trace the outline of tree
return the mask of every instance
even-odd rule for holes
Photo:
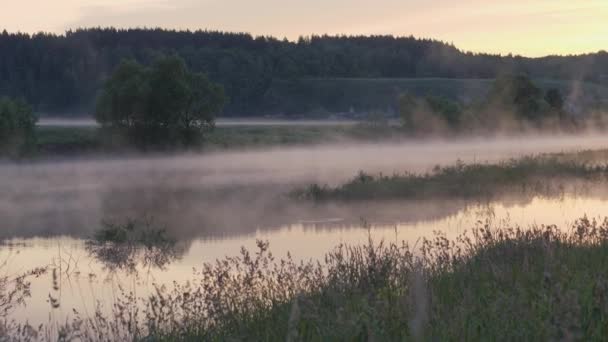
[[[488,98],[488,103],[505,110],[513,111],[516,117],[535,121],[543,118],[543,100],[541,90],[532,81],[527,75],[521,74],[519,75],[504,75],[496,79],[493,85]]]
[[[32,34],[1,32],[0,37],[0,96],[23,97],[38,111],[61,114],[90,112],[94,107],[96,94],[101,90],[104,80],[123,59],[132,59],[147,66],[160,54],[173,51],[181,56],[193,71],[206,73],[212,81],[221,84],[230,100],[224,111],[230,115],[302,114],[302,107],[299,102],[320,102],[309,105],[313,108],[324,107],[340,113],[348,111],[352,101],[339,102],[322,92],[306,93],[306,89],[297,93],[279,97],[277,101],[267,102],[264,95],[277,90],[276,85],[291,81],[325,78],[404,78],[431,77],[454,78],[494,78],[501,72],[519,73],[524,71],[538,78],[605,82],[606,78],[602,70],[608,70],[608,54],[604,52],[574,56],[531,58],[468,53],[459,50],[452,45],[433,40],[410,37],[376,36],[321,36],[305,37],[296,42],[268,37],[254,37],[249,34],[205,31],[182,31],[155,29],[90,28],[71,31],[61,34],[40,33]],[[384,108],[388,102],[382,97],[367,96],[356,100],[365,106],[358,105],[357,109]],[[368,82],[362,92],[370,93],[374,88],[374,82]],[[335,92],[340,92],[342,85],[336,83]]]
[[[544,98],[547,103],[549,104],[552,109],[557,111],[560,112],[563,110],[564,101],[561,94],[559,90],[555,88],[550,88],[552,89],[548,89],[546,93]]]
[[[131,142],[142,148],[177,146],[191,146],[201,142],[204,131],[213,127],[215,116],[220,113],[225,102],[225,96],[221,87],[209,81],[204,74],[190,72],[184,61],[176,56],[159,58],[149,69],[133,61],[123,61],[106,82],[97,102],[96,119],[102,126],[126,135]]]
[[[442,96],[432,96],[430,95],[425,98],[426,104],[429,108],[433,114],[438,116],[442,119],[448,124],[449,128],[453,129],[458,128],[460,123],[463,110],[461,106],[458,102],[451,100]]]
[[[459,128],[463,111],[461,105],[457,102],[441,96],[435,96],[429,95],[423,98],[418,98],[406,93],[399,96],[399,102],[400,114],[403,126],[407,130],[411,132],[425,134],[448,130],[455,130]]]
[[[7,98],[0,98],[0,155],[5,155],[15,157],[34,149],[36,141],[35,130],[37,118],[28,104],[21,100],[14,100]]]
[[[97,101],[97,106],[95,114],[96,120],[103,125],[117,128],[126,129],[133,128],[145,121],[144,114],[146,110],[148,89],[147,74],[147,70],[139,64],[133,61],[123,61],[106,82],[103,90]]]
[[[404,93],[399,96],[398,100],[399,108],[399,112],[401,119],[402,124],[405,129],[412,131],[415,129],[414,116],[418,106],[417,99],[412,95],[408,93]]]

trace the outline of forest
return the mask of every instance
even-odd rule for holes
[[[450,44],[435,40],[388,36],[308,36],[292,41],[270,37],[255,37],[249,34],[208,31],[179,31],[160,29],[134,29],[93,28],[68,31],[60,35],[48,33],[31,34],[2,32],[0,36],[0,96],[24,99],[41,115],[90,116],[104,82],[123,60],[133,60],[144,65],[150,65],[161,56],[179,55],[192,71],[205,73],[210,80],[223,86],[227,99],[224,116],[295,115],[317,112],[366,111],[391,107],[386,98],[396,103],[402,84],[438,78],[430,90],[443,87],[443,81],[492,79],[503,74],[525,74],[534,79],[601,85],[608,83],[608,75],[597,71],[608,70],[608,53],[603,51],[593,54],[536,58],[509,55],[505,56],[465,52]]]

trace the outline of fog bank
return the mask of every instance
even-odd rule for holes
[[[147,215],[156,217],[175,226],[188,226],[188,231],[204,224],[215,232],[221,229],[240,231],[242,225],[254,227],[264,224],[282,224],[272,219],[314,220],[346,215],[346,209],[324,210],[321,218],[315,216],[314,212],[288,202],[284,194],[297,186],[314,182],[333,185],[350,179],[360,170],[385,173],[424,172],[439,164],[450,164],[460,159],[465,162],[490,162],[518,156],[542,153],[605,148],[608,144],[608,136],[589,135],[585,136],[566,136],[506,137],[491,139],[432,140],[374,144],[344,144],[309,147],[278,148],[241,152],[226,152],[118,159],[97,159],[53,161],[0,165],[0,215],[2,219],[4,237],[15,235],[47,235],[64,234],[80,236],[91,231],[105,218]],[[408,216],[421,210],[417,209],[402,214]]]

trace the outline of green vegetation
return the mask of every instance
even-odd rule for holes
[[[37,138],[36,145],[36,152],[38,156],[67,155],[100,152],[104,150],[104,144],[99,129],[95,127],[36,127],[36,134]]]
[[[563,112],[564,106],[564,100],[560,91],[556,88],[551,88],[546,91],[545,94],[544,98],[545,102],[549,105],[551,109],[559,113]]]
[[[423,98],[416,98],[409,94],[402,94],[399,98],[400,115],[403,127],[408,133],[421,135],[451,130],[453,131],[468,123],[463,123],[463,106],[459,103],[440,96],[427,96]]]
[[[508,75],[496,79],[486,102],[506,111],[512,111],[517,117],[521,117],[532,120],[540,119],[537,116],[543,114],[541,108],[543,99],[541,90],[535,85],[530,78],[525,75]]]
[[[608,219],[600,222],[582,217],[568,229],[560,230],[557,226],[499,227],[486,221],[453,241],[441,236],[422,240],[418,248],[395,242],[373,242],[359,246],[339,245],[320,262],[298,262],[289,257],[277,261],[270,252],[268,243],[259,241],[255,254],[243,249],[241,255],[203,265],[193,282],[178,284],[173,288],[158,287],[150,297],[139,298],[130,293],[117,293],[117,304],[111,317],[99,311],[94,315],[82,317],[77,313],[73,320],[55,329],[17,326],[5,333],[33,339],[126,340],[190,340],[223,341],[231,340],[284,341],[380,340],[386,341],[425,340],[603,340],[608,332]]]
[[[252,126],[230,127],[217,127],[206,136],[205,145],[207,149],[227,149],[246,148],[288,146],[310,145],[348,141],[385,141],[389,139],[402,137],[402,131],[397,127],[382,126],[364,123],[352,125],[320,126]]]
[[[563,192],[563,185],[559,181],[573,180],[590,181],[608,181],[608,165],[593,163],[573,154],[553,154],[513,159],[495,164],[465,164],[461,162],[451,166],[437,166],[430,172],[423,174],[416,174],[372,175],[361,172],[349,182],[333,188],[326,185],[312,184],[305,188],[296,190],[291,195],[296,198],[315,200],[361,200],[394,198],[415,199],[444,197],[465,198],[488,198],[507,192],[532,193],[536,195],[549,195]]]
[[[216,127],[204,134],[201,149],[206,150],[224,150],[287,146],[298,146],[328,143],[337,143],[345,141],[384,141],[403,137],[403,131],[398,127],[368,123],[348,125],[325,125],[261,126],[236,126]],[[120,144],[120,139],[116,140],[104,130],[94,127],[43,127],[36,128],[37,140],[37,155],[41,157],[59,155],[68,155],[110,153],[119,153],[129,149]]]
[[[405,244],[371,242],[363,246],[341,246],[328,255],[322,265],[285,261],[274,269],[263,243],[256,257],[236,260],[206,270],[212,280],[239,268],[247,270],[243,276],[224,279],[220,290],[210,292],[216,320],[210,320],[189,327],[184,330],[171,325],[168,336],[193,336],[210,340],[242,339],[249,340],[294,340],[315,341],[338,340],[373,340],[396,341],[415,339],[424,340],[537,340],[566,339],[601,340],[608,331],[608,285],[605,275],[608,252],[608,222],[597,222],[583,219],[575,223],[571,232],[563,233],[554,226],[533,227],[529,230],[514,229],[497,229],[487,225],[475,229],[471,235],[461,236],[456,242],[440,237],[422,242],[420,258]],[[248,289],[247,284],[254,284],[253,289]]]
[[[504,75],[494,80],[486,96],[475,99],[472,103],[465,105],[457,101],[451,100],[443,96],[428,95],[423,98],[416,97],[408,93],[399,96],[399,112],[403,126],[409,133],[414,134],[472,132],[492,132],[500,130],[516,131],[529,125],[538,129],[554,128],[565,129],[576,129],[576,123],[574,117],[566,117],[564,109],[564,100],[559,89],[551,88],[544,93],[530,78],[523,75]],[[581,122],[588,118],[581,118],[576,119]]]
[[[201,141],[203,132],[213,127],[215,115],[221,112],[225,99],[222,88],[210,82],[204,74],[190,72],[182,59],[175,56],[158,59],[150,69],[135,62],[123,61],[107,81],[98,100],[95,117],[102,126],[113,134],[117,133],[125,135],[128,141],[139,147],[144,148],[174,146],[182,146],[186,147],[196,145]]]
[[[493,79],[502,72],[527,73],[534,78],[561,80],[567,83],[578,80],[600,83],[604,81],[602,71],[608,69],[608,56],[606,52],[576,56],[554,56],[539,58],[467,53],[452,45],[435,40],[388,36],[319,36],[303,37],[296,42],[269,37],[256,37],[242,33],[140,29],[91,28],[65,32],[61,35],[46,33],[33,34],[0,32],[0,95],[25,98],[37,111],[63,114],[92,112],[97,94],[102,87],[105,77],[111,73],[124,58],[149,66],[160,55],[174,53],[180,56],[193,71],[206,73],[212,81],[223,86],[229,99],[225,113],[237,116],[269,114],[297,115],[322,108],[332,112],[383,110],[407,89],[396,89],[391,85],[409,83],[402,78]],[[436,80],[433,86],[437,89],[450,88],[450,80]],[[429,92],[433,94],[456,99],[443,92]],[[409,91],[420,96],[430,94],[425,89],[420,93]],[[380,99],[385,93],[389,101]]]
[[[465,104],[471,104],[480,99],[484,99],[490,92],[494,82],[494,75],[489,78],[430,78],[426,77],[414,78],[313,78],[290,80],[274,80],[270,88],[263,97],[264,106],[269,108],[268,113],[290,113],[311,116],[315,115],[326,116],[332,113],[361,113],[376,111],[392,114],[398,113],[400,108],[398,98],[403,94],[409,94],[414,97],[423,98],[427,96],[437,96]],[[544,92],[556,88],[564,97],[576,93],[581,96],[574,100],[582,107],[591,107],[593,103],[599,103],[608,98],[608,87],[602,84],[587,82],[575,82],[564,80],[532,77],[533,82]]]
[[[0,261],[0,335],[3,340],[7,340],[7,336],[11,336],[11,340],[27,340],[37,336],[27,337],[28,333],[33,333],[33,330],[24,331],[22,336],[20,332],[24,328],[21,324],[11,319],[11,315],[19,306],[26,305],[26,301],[31,295],[31,279],[39,276],[48,272],[48,268],[44,267],[37,268],[20,274],[10,274],[6,270],[9,260]]]
[[[0,98],[0,156],[17,157],[29,153],[34,149],[36,141],[35,128],[37,117],[33,114],[32,110],[24,101],[18,100],[14,100],[7,98]]]

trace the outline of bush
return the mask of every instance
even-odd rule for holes
[[[32,151],[35,146],[36,139],[35,130],[37,119],[29,105],[23,101],[19,100],[14,100],[7,98],[0,98],[0,156],[6,156],[15,157]]]

